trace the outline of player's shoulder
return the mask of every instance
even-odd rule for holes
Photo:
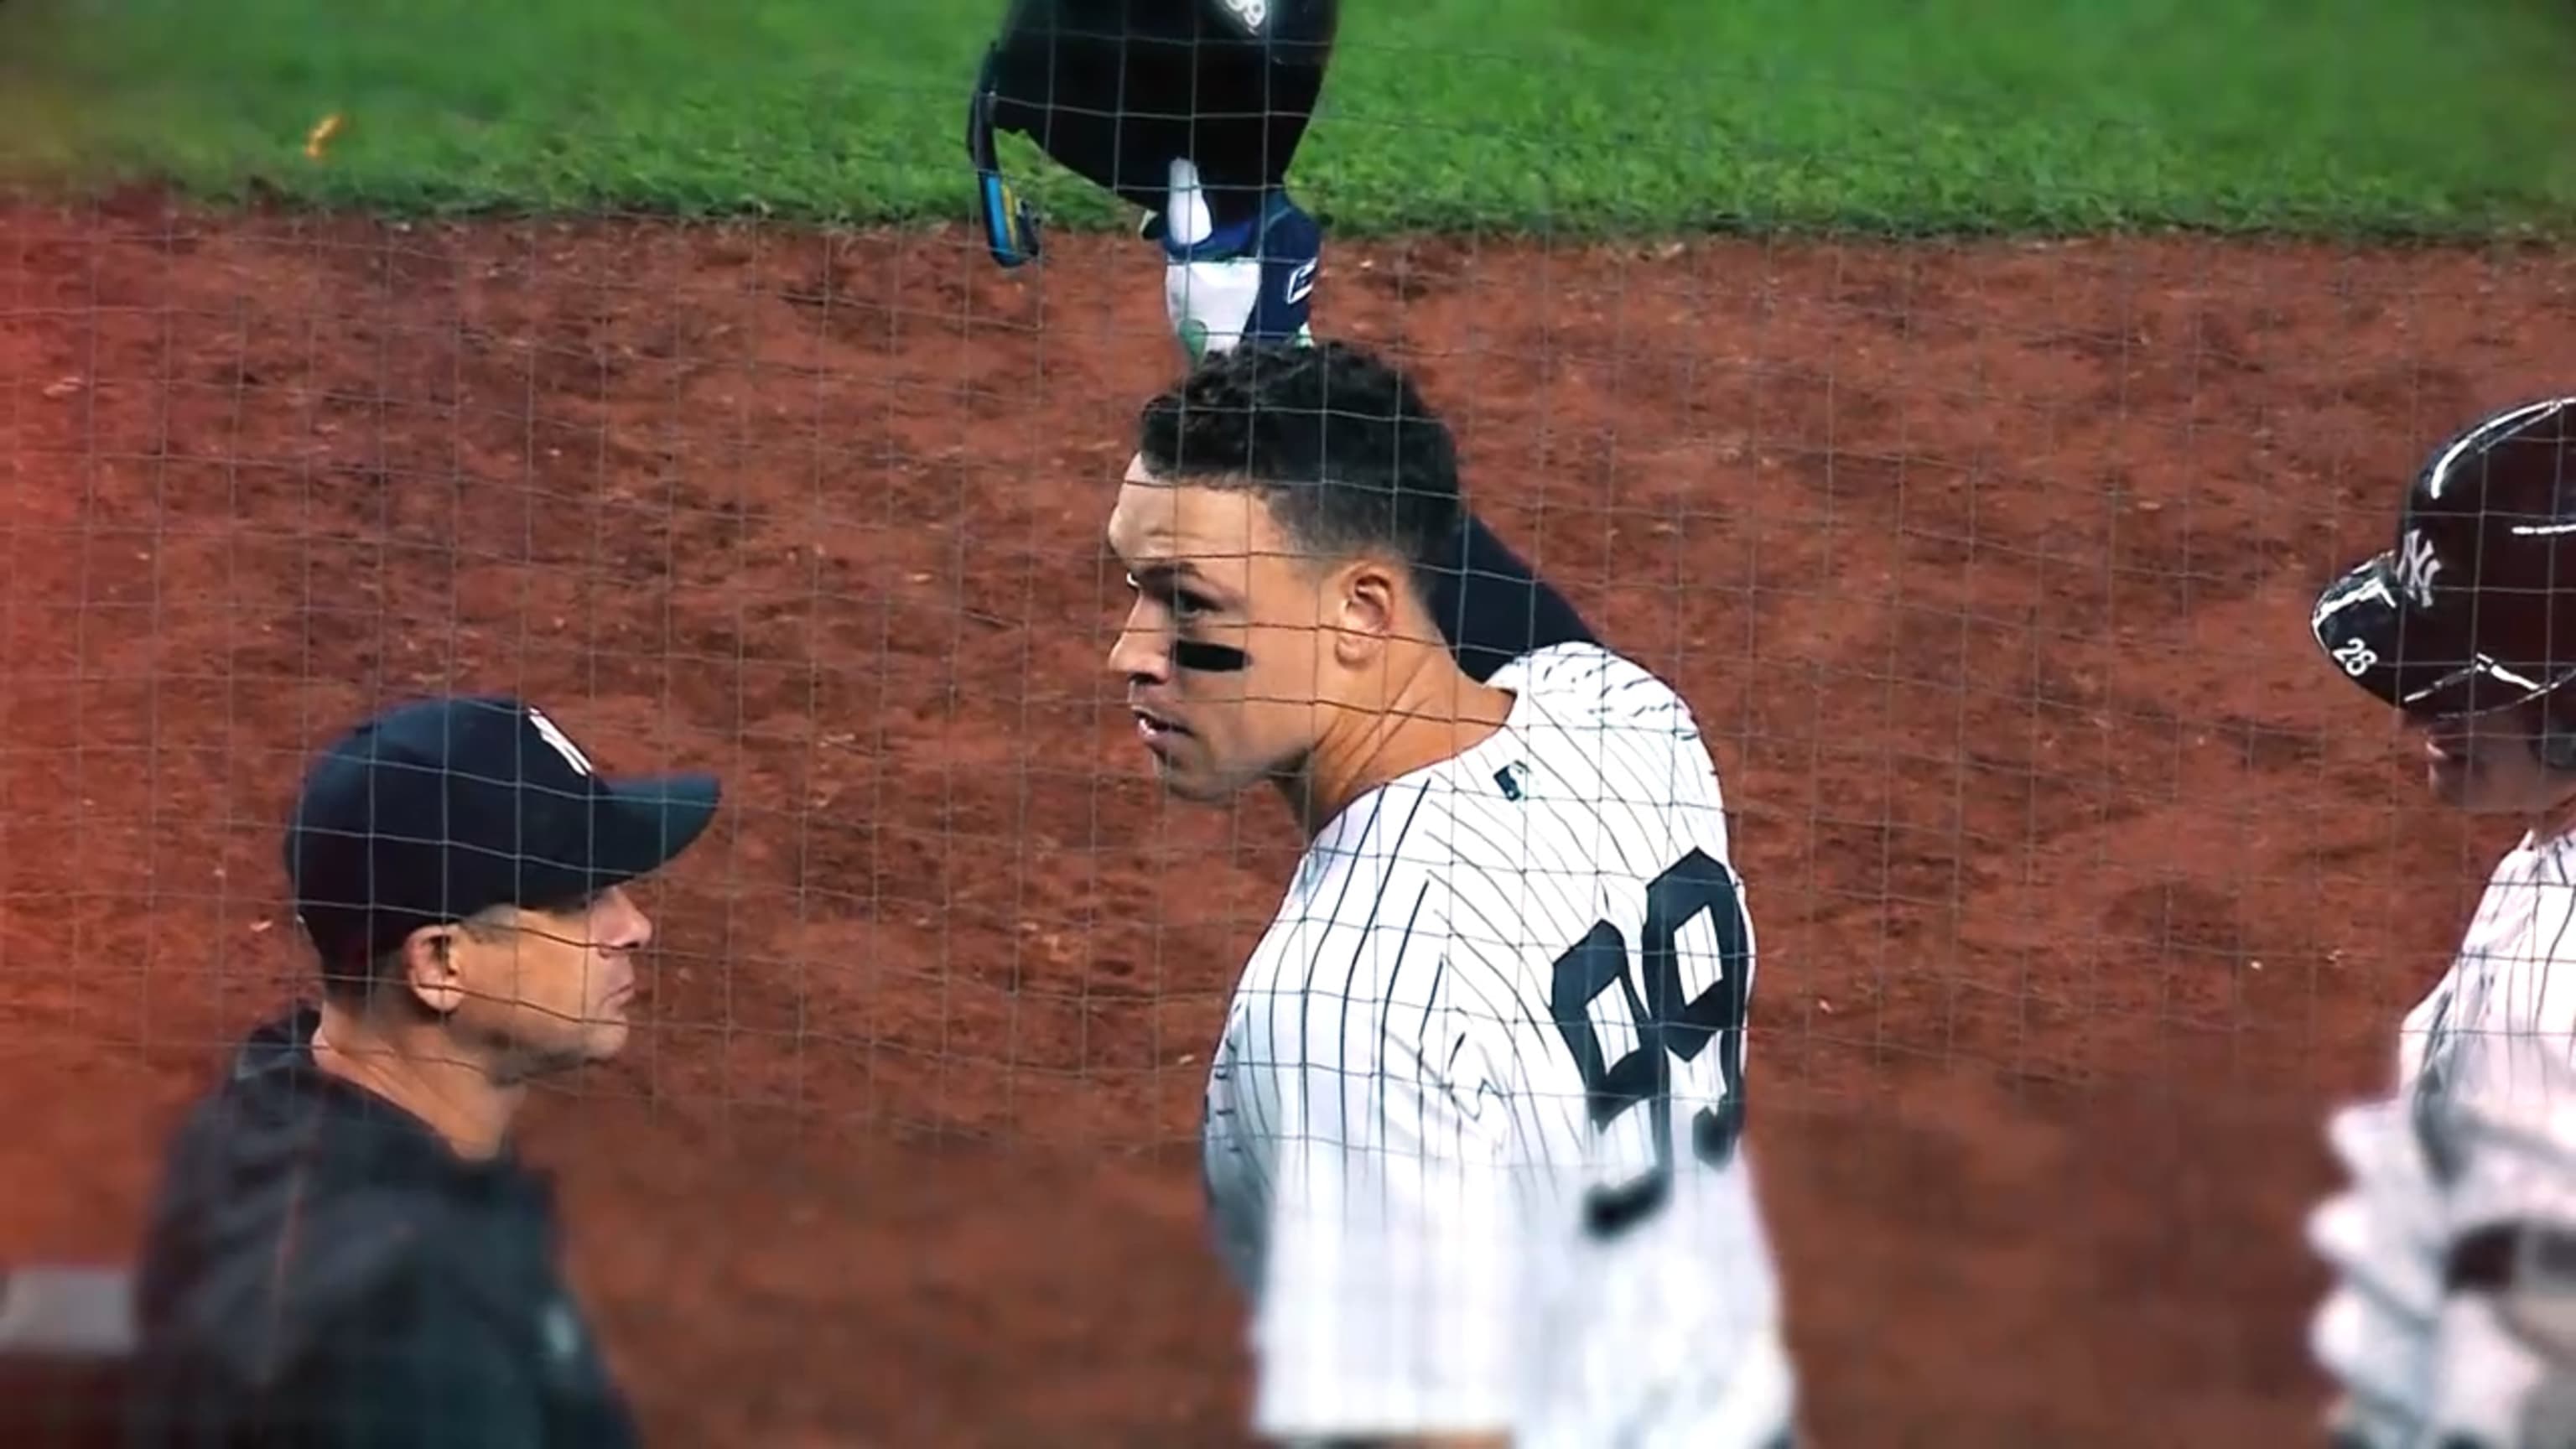
[[[2576,829],[2548,831],[2533,829],[2526,832],[2513,849],[2500,858],[2490,874],[2491,882],[2507,882],[2527,878],[2558,886],[2576,885]]]
[[[1529,698],[1551,722],[1570,727],[1615,725],[1626,728],[1667,730],[1695,737],[1698,730],[1687,703],[1672,685],[1641,664],[1597,643],[1567,643],[1541,649],[1513,660],[1491,678],[1491,684]]]
[[[2546,972],[2576,956],[2576,875],[2576,835],[2534,831],[2501,858],[2493,868],[2457,953],[2461,957],[2518,962]],[[2566,1007],[2576,1011],[2576,993],[2550,993],[2567,999]]]
[[[1478,912],[1496,909],[1491,885],[1526,878],[1535,859],[1589,857],[1589,835],[1607,806],[1652,803],[1665,812],[1719,804],[1713,765],[1690,710],[1675,690],[1643,666],[1597,644],[1575,643],[1537,650],[1505,665],[1489,682],[1518,696],[1504,730],[1461,754],[1392,781],[1356,803],[1311,842],[1291,896],[1310,904],[1321,896],[1365,901],[1412,887],[1432,901],[1474,898]]]

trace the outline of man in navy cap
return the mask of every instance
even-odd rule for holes
[[[320,1000],[259,1027],[173,1141],[139,1276],[141,1343],[130,1442],[140,1446],[624,1446],[635,1427],[560,1276],[552,1205],[544,1183],[515,1160],[509,1131],[532,1078],[615,1057],[626,1041],[637,953],[653,932],[625,885],[669,862],[705,830],[719,800],[716,780],[699,774],[612,783],[538,708],[508,698],[447,698],[395,708],[333,744],[308,771],[283,851],[297,916],[320,959]]]

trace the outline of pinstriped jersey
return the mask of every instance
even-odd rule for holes
[[[1573,643],[1523,657],[1490,681],[1515,696],[1500,730],[1458,756],[1394,780],[1351,805],[1313,841],[1236,987],[1208,1085],[1202,1152],[1218,1244],[1253,1302],[1257,1430],[1273,1436],[1510,1432],[1514,1446],[1764,1446],[1788,1429],[1793,1396],[1773,1265],[1741,1137],[1755,944],[1713,764],[1684,701],[1647,671],[1595,645]]]
[[[2576,929],[2576,840],[2526,838],[2494,871],[2450,970],[2407,1017],[2400,1035],[2395,1094],[2337,1112],[2328,1135],[2351,1185],[2311,1215],[2308,1237],[2336,1273],[2336,1285],[2311,1324],[2311,1348],[2348,1391],[2358,1437],[2371,1444],[2414,1444],[2452,1433],[2476,1442],[2517,1443],[2512,1417],[2544,1371],[2537,1359],[2506,1334],[2483,1297],[2445,1295],[2441,1272],[2450,1244],[2462,1233],[2507,1220],[2576,1221]]]

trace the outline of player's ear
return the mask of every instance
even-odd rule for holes
[[[1335,602],[1335,649],[1344,664],[1365,665],[1402,631],[1402,594],[1401,569],[1390,561],[1369,555],[1338,569],[1331,597]]]
[[[405,938],[399,949],[401,983],[426,1010],[444,1018],[462,1006],[469,992],[462,958],[467,936],[461,922],[420,927]]]

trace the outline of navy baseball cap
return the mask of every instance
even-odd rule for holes
[[[437,698],[399,706],[364,723],[326,749],[308,769],[285,839],[284,860],[297,916],[328,966],[347,970],[372,962],[420,927],[459,921],[494,906],[548,907],[572,902],[665,866],[702,834],[715,813],[721,789],[711,774],[685,774],[614,781],[604,778],[552,720],[532,705],[508,696]]]

